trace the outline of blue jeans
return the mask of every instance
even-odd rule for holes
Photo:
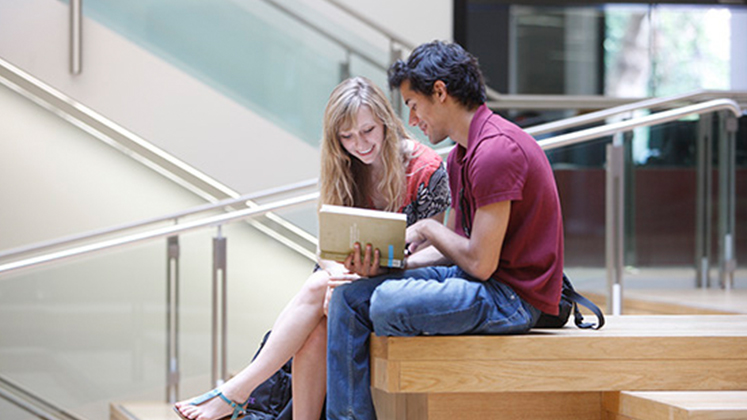
[[[524,301],[509,287],[492,279],[484,282],[475,279],[456,266],[443,267],[429,267],[357,281],[336,288],[329,303],[328,318],[328,377],[327,418],[331,420],[346,419],[376,419],[370,389],[369,340],[370,334],[395,336],[482,334],[514,334],[527,332],[539,318],[540,311]]]

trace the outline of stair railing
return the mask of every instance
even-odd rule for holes
[[[87,420],[71,413],[46,400],[39,396],[15,383],[2,375],[0,375],[0,398],[2,398],[28,413],[42,420]]]

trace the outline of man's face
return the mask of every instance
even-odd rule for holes
[[[444,108],[444,104],[437,100],[435,94],[428,96],[412,90],[409,80],[405,80],[400,86],[400,92],[406,105],[410,109],[409,118],[409,125],[419,127],[432,144],[437,144],[444,140],[448,135],[445,128],[446,124],[441,116],[441,112]]]

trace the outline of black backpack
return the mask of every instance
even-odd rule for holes
[[[252,392],[246,409],[246,413],[240,420],[290,420],[292,416],[291,359],[287,362],[267,380],[261,384]],[[252,360],[254,360],[261,351],[265,344],[271,332],[269,330],[265,335],[259,347]]]
[[[290,359],[277,371],[269,378],[255,389],[250,396],[249,402],[246,409],[246,414],[239,419],[242,420],[292,420],[292,380],[291,371],[292,359]],[[263,338],[259,347],[252,360],[254,360],[261,351],[270,335],[272,331],[268,331]],[[326,419],[325,411],[326,409],[326,401],[322,411],[320,420]]]
[[[582,295],[575,291],[568,277],[564,273],[561,299],[559,305],[559,316],[542,313],[534,328],[562,328],[567,322],[572,309],[574,314],[574,321],[577,327],[587,329],[589,328],[598,330],[603,327],[605,320],[603,313],[598,306]],[[579,304],[584,306],[590,310],[597,316],[598,324],[590,323],[585,323],[582,315],[578,307]]]

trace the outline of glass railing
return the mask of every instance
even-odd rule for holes
[[[200,2],[134,0],[130,1],[88,0],[83,3],[83,14],[108,27],[157,56],[169,62],[241,104],[292,132],[300,138],[316,146],[321,133],[322,113],[330,91],[347,75],[363,75],[384,86],[390,51],[384,38],[377,46],[349,29],[342,31],[342,26],[303,2],[290,0],[217,0]]]
[[[0,283],[0,318],[7,320],[0,327],[0,365],[3,375],[40,396],[84,418],[95,419],[109,418],[108,406],[111,401],[134,400],[165,400],[167,390],[166,284],[167,260],[166,241],[157,241],[91,257],[3,277]],[[227,360],[232,371],[245,364],[265,331],[270,328],[276,316],[312,270],[312,262],[244,224],[223,227],[222,235],[228,239],[228,264],[226,274],[228,295]],[[211,336],[211,242],[216,233],[210,229],[180,237],[179,322],[178,366],[181,377],[181,396],[195,394],[207,386],[206,372],[210,372]]]

